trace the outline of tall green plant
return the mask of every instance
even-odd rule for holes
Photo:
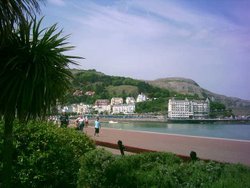
[[[24,22],[28,19],[34,17],[35,13],[40,11],[39,1],[44,1],[42,0],[1,0],[0,3],[0,54],[1,64],[6,62],[2,61],[3,49],[8,46],[9,39],[13,34],[15,32],[14,29],[19,23]],[[5,128],[4,135],[5,133],[4,142],[5,153],[4,158],[5,169],[4,178],[4,186],[10,186],[11,174],[11,170],[10,165],[11,167],[12,135],[13,124],[14,114],[14,110],[9,110],[12,111],[7,114],[3,112],[4,110],[0,108],[0,112],[1,120],[4,114],[5,122]],[[2,79],[3,74],[0,74],[0,79]],[[0,85],[1,88],[4,88],[5,85]],[[1,100],[0,105],[5,102]]]
[[[13,122],[16,113],[19,120],[26,122],[31,118],[35,118],[44,116],[49,111],[51,106],[55,104],[57,99],[61,99],[69,87],[70,82],[69,80],[72,76],[70,70],[68,69],[70,64],[77,64],[72,60],[79,57],[66,55],[64,53],[74,48],[67,43],[68,36],[61,37],[62,31],[57,31],[56,24],[46,29],[40,29],[42,18],[40,21],[32,20],[28,22],[22,22],[14,29],[12,34],[4,40],[6,45],[0,47],[1,68],[0,73],[0,87],[5,89],[0,92],[0,111],[5,119],[4,156],[4,175],[8,180],[10,182],[9,178],[11,174],[12,136]]]
[[[44,2],[44,0],[1,0],[0,3],[0,47],[4,47],[6,43],[5,39],[10,35],[13,33],[13,29],[20,23],[26,21],[26,20],[31,18],[32,20],[35,16],[35,12],[40,12],[40,9],[39,2]]]

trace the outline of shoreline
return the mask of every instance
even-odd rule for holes
[[[100,119],[104,122],[114,121],[127,122],[157,122],[162,123],[181,124],[221,124],[249,124],[250,126],[250,119],[173,119],[155,118],[127,118],[115,117],[111,117],[99,116]],[[95,117],[90,117],[89,119],[90,121],[94,121],[95,119]]]

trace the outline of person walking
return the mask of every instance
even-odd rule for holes
[[[69,124],[69,118],[67,114],[65,113],[67,112],[63,112],[61,116],[60,115],[60,120],[61,124],[60,127],[66,128]]]
[[[88,116],[86,116],[84,122],[85,122],[85,126],[88,127],[88,122],[89,124],[88,120]]]
[[[101,123],[99,121],[99,117],[97,117],[95,123],[95,131],[94,136],[97,136],[95,135],[99,136],[100,129],[101,127]]]
[[[80,116],[76,119],[77,127],[78,130],[83,131],[84,127],[84,119],[82,115]]]

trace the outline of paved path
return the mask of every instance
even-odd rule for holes
[[[86,130],[88,135],[97,140],[116,144],[118,140],[122,140],[122,141],[125,146],[131,146],[151,150],[171,152],[180,155],[189,156],[190,151],[195,151],[200,159],[208,159],[223,162],[235,163],[239,163],[244,164],[250,166],[250,141],[237,140],[223,139],[207,138],[203,137],[187,136],[176,135],[146,132],[121,130],[108,128],[102,128],[100,131],[100,137],[93,136],[94,132],[94,128],[89,126]]]

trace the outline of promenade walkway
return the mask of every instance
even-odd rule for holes
[[[102,128],[100,131],[100,137],[94,136],[94,128],[89,126],[86,130],[88,135],[93,139],[97,141],[105,142],[109,143],[116,144],[118,140],[122,140],[122,141],[125,146],[129,146],[151,150],[158,151],[172,152],[178,155],[189,156],[191,151],[195,151],[199,159],[205,159],[231,163],[239,163],[244,164],[250,166],[250,141],[223,139],[210,138],[190,136],[174,135],[168,134],[154,133],[134,131],[121,130],[108,128]]]

